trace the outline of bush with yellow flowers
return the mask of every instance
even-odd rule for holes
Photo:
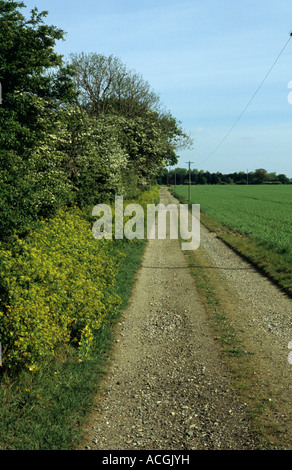
[[[1,285],[0,332],[0,339],[2,346],[3,365],[23,364],[31,370],[36,368],[42,359],[53,353],[59,345],[76,344],[81,359],[89,358],[94,333],[111,311],[119,306],[120,300],[113,292],[114,281],[122,255],[116,256],[109,246],[114,241],[108,240],[95,240],[92,235],[91,226],[77,208],[69,211],[60,209],[57,216],[50,220],[41,222],[39,229],[25,239],[15,238],[13,249],[7,250],[0,246],[0,281]]]
[[[80,360],[90,359],[95,333],[112,312],[120,307],[121,299],[114,291],[115,279],[124,255],[115,245],[115,239],[96,240],[92,234],[92,222],[86,214],[77,208],[59,209],[56,216],[52,219],[40,221],[37,229],[25,238],[15,237],[9,249],[0,243],[0,340],[2,348],[3,365],[8,368],[16,365],[23,366],[32,371],[40,367],[43,360],[56,353],[59,346],[76,345]],[[140,204],[145,208],[148,203],[157,203],[159,196],[157,186],[143,193],[135,202]]]

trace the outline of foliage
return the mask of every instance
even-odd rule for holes
[[[106,118],[117,123],[119,137],[119,141],[129,156],[129,171],[131,175],[133,166],[140,173],[142,188],[144,183],[143,179],[149,180],[157,175],[158,170],[166,164],[175,164],[178,158],[175,152],[178,148],[184,148],[192,145],[192,141],[181,128],[179,122],[169,113],[162,112],[159,97],[151,89],[149,84],[138,74],[128,69],[120,60],[112,55],[108,57],[97,53],[86,54],[71,54],[71,65],[75,70],[74,80],[78,106],[92,116]]]
[[[115,240],[95,240],[92,234],[89,218],[76,207],[70,210],[58,209],[57,215],[53,218],[39,222],[37,229],[24,239],[15,236],[13,245],[8,249],[2,245],[0,249],[0,283],[1,287],[0,332],[0,341],[3,346],[4,367],[11,367],[17,365],[26,367],[33,370],[41,365],[42,361],[53,354],[61,346],[77,345],[81,361],[90,358],[94,334],[106,320],[110,313],[119,307],[120,299],[113,291],[115,280],[123,254],[114,249]],[[157,186],[143,193],[137,201],[145,208],[148,203],[157,203],[159,196]]]
[[[91,360],[78,362],[78,349],[70,348],[70,354],[62,349],[48,360],[43,362],[41,368],[33,373],[27,369],[22,369],[16,377],[13,370],[3,370],[0,376],[1,383],[0,392],[0,450],[66,450],[74,448],[80,448],[83,436],[83,426],[86,422],[95,402],[96,392],[100,386],[100,382],[107,368],[111,348],[115,340],[115,325],[125,307],[128,303],[145,248],[145,240],[128,241],[128,239],[116,240],[110,245],[112,255],[123,253],[122,258],[115,281],[114,292],[121,298],[122,303],[118,310],[112,311],[103,324],[95,334]],[[149,192],[145,192],[143,197],[149,197]],[[92,224],[92,216],[87,218]],[[155,203],[153,198],[150,202]]]
[[[0,109],[0,207],[2,215],[0,221],[0,231],[2,240],[15,231],[25,231],[31,223],[43,214],[50,215],[58,205],[69,202],[69,183],[59,162],[63,156],[55,153],[51,141],[58,131],[57,126],[63,108],[73,97],[74,93],[70,67],[62,66],[62,58],[52,50],[56,41],[63,38],[63,31],[53,26],[46,26],[43,21],[47,12],[39,13],[35,8],[31,13],[31,17],[27,20],[19,10],[24,7],[23,3],[0,0],[0,80],[2,87],[3,100]]]
[[[159,97],[151,88],[148,82],[144,80],[142,76],[133,71],[127,69],[126,65],[122,63],[120,59],[111,55],[107,57],[101,54],[94,53],[88,54],[82,53],[80,54],[71,54],[71,63],[75,70],[74,80],[76,90],[78,91],[77,100],[78,105],[87,111],[90,115],[94,115],[98,117],[101,115],[118,114],[130,118],[144,115],[145,111],[156,108],[159,104]]]
[[[64,156],[62,160],[62,169],[64,170],[71,185],[74,196],[74,201],[81,207],[102,202],[106,202],[114,198],[114,194],[124,194],[123,187],[123,173],[127,167],[128,160],[128,156],[120,144],[118,140],[117,130],[115,122],[104,118],[89,117],[87,113],[76,106],[72,106],[63,112],[63,116],[59,123],[59,135],[56,136],[56,147]]]
[[[110,311],[119,305],[119,300],[111,291],[120,260],[111,255],[110,242],[104,240],[97,243],[92,236],[89,224],[77,208],[70,211],[59,210],[57,216],[50,220],[41,222],[39,228],[24,240],[17,237],[12,249],[8,250],[2,247],[0,253],[0,265],[2,307],[0,315],[1,342],[4,346],[4,366],[23,364],[33,370],[42,359],[53,353],[57,346],[74,343],[79,346],[81,359],[90,357],[90,345],[93,339],[93,332],[98,329]]]
[[[275,172],[269,173],[264,169],[258,169],[253,172],[244,172],[242,171],[233,173],[223,174],[220,172],[212,173],[204,170],[192,169],[191,172],[191,184],[238,184],[242,185],[253,184],[289,184],[290,182],[289,178],[283,174],[276,174]],[[158,179],[159,184],[175,183],[179,185],[188,183],[189,179],[189,171],[185,168],[177,168],[170,171],[169,173],[165,168]]]
[[[32,11],[30,19],[26,19],[19,10],[24,7],[23,3],[0,0],[0,81],[2,85],[3,101],[0,110],[1,124],[5,124],[4,129],[8,135],[12,134],[7,144],[6,140],[2,138],[1,149],[9,149],[13,144],[13,149],[21,152],[35,146],[40,135],[47,132],[48,119],[43,118],[54,109],[58,109],[62,104],[72,100],[74,95],[71,77],[72,71],[70,67],[62,65],[62,56],[54,52],[54,47],[57,40],[63,39],[65,33],[54,26],[45,25],[43,19],[47,14],[47,12],[38,13],[37,7]],[[40,112],[40,102],[43,104]]]
[[[189,145],[190,141],[174,117],[160,111],[159,97],[139,74],[128,69],[119,59],[112,56],[106,57],[100,54],[72,54],[70,64],[64,64],[62,56],[53,51],[56,41],[64,39],[64,31],[54,26],[47,26],[44,21],[47,12],[39,13],[37,8],[33,9],[27,19],[21,12],[25,5],[19,2],[0,0],[0,81],[2,86],[3,100],[0,109],[0,208],[2,216],[0,220],[0,240],[7,241],[15,232],[24,236],[41,217],[53,217],[59,207],[75,204],[82,207],[112,200],[117,193],[126,197],[135,197],[155,179],[165,164],[174,164],[177,160],[176,149],[181,145]]]
[[[33,368],[48,354],[53,353],[59,345],[78,344],[82,358],[88,355],[93,332],[98,328],[111,309],[118,305],[118,299],[109,294],[120,260],[111,254],[111,244],[105,241],[97,246],[88,227],[89,222],[84,214],[89,206],[112,201],[115,195],[137,198],[153,181],[165,162],[176,162],[175,149],[187,138],[174,117],[159,111],[159,98],[140,75],[127,69],[117,58],[97,55],[74,57],[72,63],[65,65],[61,56],[54,51],[55,42],[64,38],[64,31],[54,26],[47,26],[44,21],[47,13],[33,9],[27,19],[21,12],[25,5],[19,2],[0,0],[0,79],[3,95],[0,111],[0,280],[1,289],[0,339],[3,343],[7,366],[18,364]],[[154,188],[149,199],[158,198]],[[90,87],[94,85],[94,94],[90,93]]]

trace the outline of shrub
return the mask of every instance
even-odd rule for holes
[[[59,345],[75,344],[79,349],[80,359],[90,358],[90,351],[94,333],[100,326],[111,310],[115,309],[119,306],[120,298],[111,292],[122,255],[116,258],[109,248],[112,241],[106,240],[96,241],[92,236],[90,224],[85,220],[81,212],[76,208],[70,211],[59,210],[56,217],[48,221],[44,221],[39,224],[39,229],[24,240],[16,237],[12,249],[8,250],[1,246],[0,253],[1,308],[0,315],[0,338],[3,348],[3,365],[8,366],[20,364],[34,370],[42,359],[55,352]]]
[[[120,297],[114,293],[115,279],[124,255],[119,249],[121,245],[113,240],[96,240],[92,235],[92,219],[78,208],[58,209],[57,215],[53,219],[39,221],[37,229],[25,238],[15,236],[9,248],[0,243],[0,340],[3,350],[3,366],[10,368],[14,366],[25,367],[32,371],[40,367],[43,360],[55,354],[60,346],[67,347],[74,345],[78,348],[79,360],[91,359],[94,335],[111,313],[118,309],[121,303]],[[153,187],[150,191],[145,191],[136,201],[146,208],[147,204],[159,202],[158,187]],[[125,239],[125,243],[131,243],[135,241]]]

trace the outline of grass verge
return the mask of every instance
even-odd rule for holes
[[[225,367],[229,374],[232,386],[237,395],[246,406],[247,411],[257,442],[258,450],[281,450],[281,429],[275,420],[273,391],[258,380],[257,369],[257,359],[253,352],[247,348],[244,336],[231,319],[234,308],[234,299],[231,292],[218,280],[214,271],[204,269],[205,266],[209,266],[207,255],[200,249],[184,253],[195,281],[198,293],[207,313],[212,328],[214,333],[214,337]]]

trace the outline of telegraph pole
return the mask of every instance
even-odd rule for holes
[[[185,163],[188,163],[189,167],[189,182],[188,195],[188,199],[190,203],[191,201],[191,164],[194,162],[189,162],[191,161]]]

